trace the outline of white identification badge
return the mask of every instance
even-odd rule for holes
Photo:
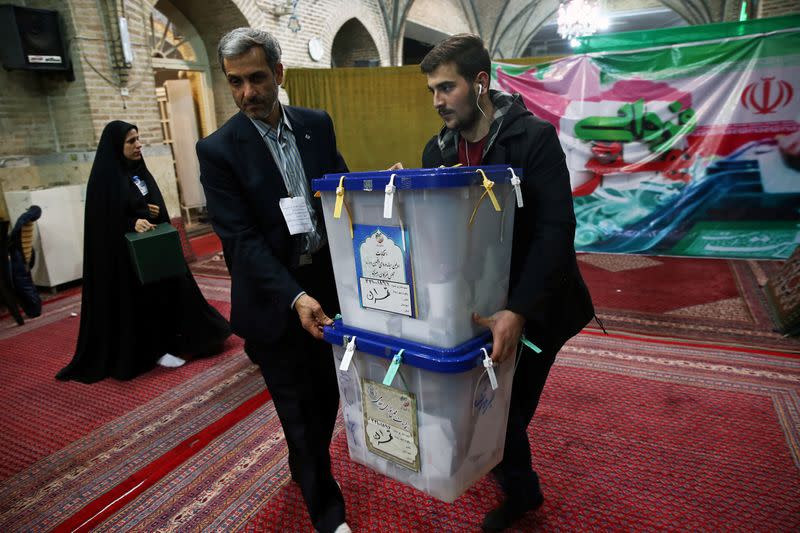
[[[132,179],[134,183],[139,189],[142,195],[145,196],[149,193],[148,188],[146,182],[143,180],[138,176],[133,176]]]
[[[289,231],[291,235],[303,234],[313,232],[313,224],[304,198],[300,197],[288,197],[280,199],[279,204],[286,222]]]

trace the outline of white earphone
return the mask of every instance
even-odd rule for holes
[[[481,107],[479,102],[480,98],[480,96],[482,93],[483,88],[483,84],[481,83],[477,83],[478,89],[476,99],[476,105],[478,109],[485,118],[487,116],[486,115]]]

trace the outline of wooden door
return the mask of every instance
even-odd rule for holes
[[[196,155],[195,146],[199,138],[199,132],[192,93],[192,89],[190,81],[186,79],[164,81],[164,86],[166,90],[166,109],[168,117],[168,131],[173,153],[182,208],[187,209],[205,206],[206,202],[203,190],[199,178],[200,174],[198,161]]]

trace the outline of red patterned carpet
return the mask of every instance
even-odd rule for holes
[[[191,245],[197,260],[203,260],[218,252],[222,249],[221,242],[215,233],[211,232],[198,236],[191,239]]]
[[[800,354],[800,339],[785,337],[775,332],[762,287],[769,276],[780,267],[780,262],[658,257],[599,254],[580,254],[579,265],[592,294],[598,315],[609,330],[669,338],[728,344]]]
[[[195,361],[175,370],[158,367],[135,380],[124,382],[109,379],[90,385],[73,382],[58,382],[54,376],[73,356],[80,318],[71,315],[80,311],[80,293],[46,307],[45,315],[18,328],[10,319],[0,324],[0,380],[4,385],[0,398],[0,448],[3,452],[0,464],[0,481],[94,430],[194,377],[242,349],[242,341],[234,336],[227,341],[225,352],[217,357]],[[215,281],[197,280],[207,297],[226,317],[229,313],[228,284],[220,287]]]
[[[528,515],[516,531],[797,531],[800,525],[800,362],[794,360],[625,340],[583,334],[569,343],[557,360],[531,430],[535,466],[542,476],[546,501],[541,511]],[[343,432],[334,441],[335,471],[344,488],[350,522],[355,531],[435,532],[440,531],[479,531],[481,516],[499,502],[500,493],[492,479],[485,479],[450,506],[349,462]],[[306,526],[297,485],[289,484],[247,524],[246,531],[301,531]]]
[[[547,501],[541,510],[526,517],[516,531],[655,530],[680,531],[799,531],[800,522],[800,358],[792,356],[794,339],[782,339],[769,331],[769,318],[759,302],[759,285],[773,266],[763,263],[583,255],[580,262],[606,326],[627,333],[604,336],[591,329],[569,342],[557,360],[531,431],[535,465],[542,477]],[[283,434],[257,368],[244,356],[240,339],[232,340],[223,356],[191,363],[178,370],[157,369],[131,382],[106,381],[92,386],[57,382],[51,377],[70,358],[78,326],[79,294],[46,303],[44,316],[18,327],[9,320],[0,320],[0,377],[6,385],[1,395],[0,531],[312,531],[297,486],[290,482]],[[500,491],[491,479],[484,479],[450,506],[349,462],[345,437],[340,423],[332,448],[335,474],[342,484],[350,522],[355,531],[478,531],[482,515],[499,501]],[[219,254],[193,265],[204,294],[227,315],[230,290]]]
[[[527,517],[516,531],[654,530],[685,531],[797,531],[800,524],[800,360],[734,351],[691,347],[584,334],[570,342],[557,360],[531,431],[536,467],[541,472],[547,500],[542,510]],[[166,454],[171,448],[264,390],[257,370],[240,354],[225,359],[186,382],[87,435],[5,480],[0,488],[0,531],[48,530],[91,506],[96,498]],[[176,531],[311,531],[297,486],[289,482],[286,448],[270,401],[236,423],[152,485],[93,529],[99,530]],[[501,494],[491,479],[484,479],[453,505],[444,504],[348,461],[344,433],[339,425],[333,446],[334,466],[348,505],[348,517],[355,531],[477,531],[483,513],[496,504]]]
[[[217,252],[202,260],[197,261],[191,265],[191,269],[194,274],[208,277],[224,279],[230,278],[225,261],[224,256],[222,252]]]

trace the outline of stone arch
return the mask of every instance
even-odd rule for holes
[[[458,0],[413,0],[406,20],[414,19],[419,20],[426,20],[431,22],[430,26],[446,34],[471,33],[475,33],[474,21],[471,20],[461,4]]]
[[[218,64],[216,49],[222,35],[237,27],[254,27],[260,23],[260,11],[255,12],[255,2],[236,0],[205,0],[201,3],[190,0],[147,0],[141,4],[143,19],[151,21],[150,31],[144,37],[155,95],[159,101],[157,105],[159,118],[163,119],[165,110],[172,104],[165,103],[168,97],[171,80],[189,79],[191,89],[191,97],[197,117],[197,138],[192,130],[193,121],[188,121],[185,113],[177,117],[163,133],[170,138],[170,162],[174,161],[174,165],[164,165],[163,156],[159,172],[162,192],[171,212],[184,214],[188,225],[194,216],[202,213],[205,201],[199,182],[199,171],[194,154],[193,141],[212,132],[238,110],[232,100],[226,79]],[[171,85],[177,96],[175,102],[186,110],[187,101],[184,84]],[[166,38],[172,46],[163,47],[159,44]]]
[[[238,27],[267,27],[266,22],[255,0],[205,0],[201,2],[190,0],[169,0],[175,9],[179,11],[195,29],[205,49],[205,53],[208,57],[211,91],[215,116],[217,124],[222,124],[238,110],[231,98],[227,82],[218,64],[216,51],[219,40],[226,32]],[[151,8],[158,4],[158,0],[146,0]]]
[[[467,33],[475,33],[476,31],[472,22],[458,0],[413,0],[403,27],[403,32],[401,37],[402,59],[403,64],[413,64],[420,63],[425,54],[429,51],[439,42],[454,34]]]
[[[323,58],[322,63],[332,64],[330,54],[333,48],[333,41],[344,25],[352,19],[356,19],[365,29],[377,49],[381,67],[391,65],[389,38],[382,20],[375,11],[365,9],[362,3],[344,1],[331,13],[331,17],[327,20],[325,29],[322,33],[324,48],[327,52],[328,57]]]
[[[342,25],[333,38],[331,46],[331,67],[376,66],[380,65],[380,54],[374,40],[364,24],[357,18],[351,18]]]

